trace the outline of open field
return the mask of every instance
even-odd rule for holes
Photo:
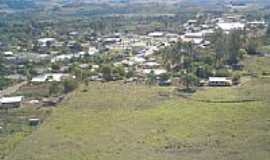
[[[259,75],[263,73],[263,72],[268,73],[270,73],[270,57],[248,57],[250,58],[246,58],[244,62],[245,66],[246,66],[246,70],[250,73],[255,73]]]
[[[219,99],[236,100],[241,92],[245,97],[245,91],[250,89],[250,93],[246,94],[246,98],[254,97],[259,99],[253,102],[233,103],[208,103],[185,99],[174,96],[167,96],[167,93],[172,93],[170,88],[139,86],[132,85],[128,86],[118,83],[91,83],[87,92],[81,92],[82,88],[73,93],[72,98],[60,105],[53,113],[48,121],[44,124],[30,136],[17,145],[15,150],[11,152],[7,160],[72,160],[76,159],[85,160],[109,159],[114,160],[128,159],[133,160],[141,159],[150,160],[173,160],[177,159],[186,160],[193,159],[218,160],[241,160],[239,159],[251,160],[258,159],[263,160],[269,159],[270,155],[270,121],[269,116],[270,110],[269,103],[265,97],[269,97],[269,92],[260,92],[261,86],[270,85],[270,80],[262,79],[255,79],[246,84],[245,88],[224,88],[203,90],[196,93],[192,98]]]

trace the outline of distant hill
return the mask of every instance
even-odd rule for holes
[[[36,7],[36,4],[34,0],[0,0],[0,5],[5,6],[9,8],[16,9],[23,9]]]

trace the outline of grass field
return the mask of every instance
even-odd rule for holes
[[[263,73],[263,72],[270,73],[270,57],[248,57],[250,58],[246,58],[244,62],[247,72],[259,74],[259,75]]]
[[[108,83],[90,83],[87,92],[81,92],[86,88],[82,86],[70,95],[70,98],[55,108],[50,116],[41,126],[34,130],[27,125],[27,118],[34,115],[43,116],[47,114],[48,110],[38,110],[34,108],[26,107],[10,112],[8,117],[4,119],[5,113],[1,113],[1,118],[9,121],[8,132],[0,133],[0,159],[9,160],[123,160],[192,160],[196,159],[205,160],[268,160],[270,156],[270,76],[261,76],[263,71],[268,72],[270,65],[269,58],[251,57],[245,60],[245,68],[247,72],[257,73],[259,77],[244,77],[244,82],[240,86],[219,88],[201,88],[190,97],[178,97],[173,88],[167,87],[152,87],[140,85],[129,85],[118,82]]]
[[[70,99],[62,104],[54,111],[49,120],[45,123],[30,136],[19,143],[6,159],[11,160],[72,160],[76,159],[85,160],[136,160],[140,159],[147,160],[191,160],[195,159],[212,160],[241,160],[252,160],[257,159],[264,160],[268,160],[270,156],[270,108],[266,97],[269,97],[270,92],[266,91],[261,93],[260,89],[266,85],[270,86],[270,80],[264,79],[253,79],[243,87],[237,88],[212,88],[196,92],[191,99],[185,99],[172,95],[168,97],[168,93],[173,93],[170,88],[139,86],[132,85],[128,86],[118,83],[91,83],[87,92],[81,92],[82,88],[74,92]],[[241,100],[244,98],[255,98],[257,101],[238,103],[207,103],[196,100],[203,99],[216,100],[225,98],[227,101],[239,99]],[[260,91],[260,96],[256,93]]]
[[[50,114],[51,110],[51,109],[48,108],[38,109],[34,107],[26,106],[28,107],[24,107],[17,109],[6,111],[1,111],[0,109],[0,126],[4,129],[0,130],[0,159],[3,159],[6,155],[10,154],[8,153],[13,150],[19,142],[23,140],[26,136],[30,135],[35,128],[31,127],[29,124],[28,119],[31,118],[38,117],[42,120],[44,120]]]

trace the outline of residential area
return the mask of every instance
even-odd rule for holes
[[[49,157],[59,157],[59,159],[75,159],[79,156],[71,154],[69,146],[77,145],[81,152],[88,150],[86,159],[107,159],[112,155],[113,159],[147,159],[143,149],[150,153],[150,159],[157,155],[158,159],[177,159],[177,154],[191,159],[197,159],[201,156],[205,159],[219,159],[210,147],[217,146],[219,155],[224,144],[226,154],[222,155],[223,159],[238,159],[229,154],[235,144],[238,157],[248,157],[243,150],[241,133],[251,137],[250,142],[256,142],[258,128],[252,128],[256,121],[262,125],[267,125],[265,121],[256,116],[267,117],[268,90],[270,43],[269,6],[262,2],[237,1],[193,2],[154,2],[106,1],[102,2],[76,1],[30,2],[21,3],[11,0],[12,2],[0,4],[0,12],[3,16],[0,20],[0,88],[0,143],[4,143],[0,150],[0,160],[39,159],[47,159],[42,150],[37,155],[37,148],[31,148],[32,152],[25,151],[23,145],[29,146],[43,144],[50,152]],[[63,147],[66,154],[56,154],[57,148]],[[48,134],[55,138],[55,143],[45,138]],[[250,127],[244,128],[237,126],[244,123]],[[253,117],[252,110],[258,114]],[[219,115],[222,120],[216,120]],[[253,134],[247,134],[251,129]],[[104,132],[98,137],[98,132]],[[134,137],[136,142],[128,137]],[[133,149],[134,156],[130,156]],[[56,138],[50,134],[55,133]],[[124,137],[123,142],[119,136]]]

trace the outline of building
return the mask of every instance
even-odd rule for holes
[[[36,83],[51,82],[60,82],[64,79],[70,77],[70,75],[69,74],[59,73],[49,73],[47,74],[41,75],[33,78],[31,81],[31,82]],[[74,78],[76,77],[71,77]]]
[[[39,39],[38,40],[38,44],[43,47],[47,47],[49,45],[47,44],[52,44],[56,42],[56,39],[54,38],[41,38]]]
[[[20,107],[22,100],[23,102],[23,98],[22,96],[18,96],[16,97],[4,97],[0,98],[0,109],[3,109],[16,108]]]
[[[152,32],[147,35],[150,37],[163,37],[165,34],[162,32]]]
[[[217,23],[217,27],[221,29],[226,32],[229,32],[233,30],[243,30],[245,28],[245,24],[244,23],[236,22],[224,22],[220,23]]]
[[[232,80],[226,77],[209,77],[208,84],[210,86],[232,86],[233,82],[232,84]]]

